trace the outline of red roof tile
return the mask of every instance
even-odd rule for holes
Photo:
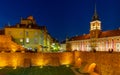
[[[69,39],[69,41],[80,40],[90,39],[90,34],[86,34],[79,36],[75,36]]]
[[[102,35],[101,33],[100,38],[106,37],[119,36],[120,36],[120,30],[119,29],[117,30],[111,30],[102,32]]]
[[[110,30],[101,32],[100,36],[99,37],[99,38],[110,37],[116,36],[120,36],[120,29],[116,30]],[[84,34],[86,35],[75,36],[69,39],[69,41],[82,40],[90,39],[90,34]]]

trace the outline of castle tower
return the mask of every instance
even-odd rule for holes
[[[101,20],[100,22],[99,17],[97,13],[96,6],[95,4],[94,16],[93,14],[92,21],[90,23],[90,43],[91,49],[92,51],[96,51],[97,49],[97,37],[98,39],[101,33]]]
[[[101,20],[100,22],[99,17],[97,13],[96,6],[95,4],[94,16],[93,14],[92,21],[90,23],[90,38],[98,38],[101,32]]]

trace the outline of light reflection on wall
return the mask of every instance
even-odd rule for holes
[[[17,67],[17,61],[18,61],[15,57],[12,61],[13,70],[14,69],[18,68]]]
[[[11,45],[12,52],[15,52],[17,49],[17,47],[13,45]]]
[[[5,58],[1,56],[0,59],[0,67],[4,67],[7,66],[7,63]]]
[[[77,58],[79,59],[75,60],[75,65],[76,67],[80,67],[82,62],[81,58]]]
[[[11,59],[10,58],[9,63],[11,61],[11,63],[9,65],[11,64],[14,70],[15,68],[16,70],[17,66],[20,66],[22,62],[21,59],[23,59],[23,56],[20,56],[23,54],[19,53],[21,54],[17,53],[19,54],[15,53],[11,53]]]
[[[93,63],[89,65],[88,70],[89,74],[91,72],[94,72],[94,70],[96,66],[96,65],[97,64]]]
[[[33,59],[32,60],[33,64],[37,65],[35,66],[41,66],[39,67],[44,66],[48,63],[48,61],[49,59],[44,60],[46,59],[43,57],[45,57],[43,53],[37,53]]]
[[[60,61],[62,65],[64,65],[71,64],[73,60],[73,54],[72,54],[69,52],[65,53],[60,54],[63,56],[60,57]]]
[[[28,53],[14,52],[10,53],[12,52],[8,53],[4,52],[5,53],[0,53],[0,65],[1,69],[3,67],[9,66],[7,67],[13,67],[13,69],[16,69],[18,67],[22,67],[26,66],[27,63],[29,67],[30,66],[38,66],[43,67],[41,66],[52,65],[50,66],[55,65],[69,65],[73,63],[74,61],[74,56],[73,56],[74,54],[70,52],[56,53],[42,53],[44,54],[40,53]],[[25,59],[30,59],[30,61],[26,61]]]

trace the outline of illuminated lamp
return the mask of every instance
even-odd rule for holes
[[[12,68],[14,69],[18,68],[16,67],[16,66]]]
[[[3,68],[1,67],[0,67],[1,70]]]
[[[15,57],[12,61],[13,70],[14,69],[18,68],[17,67],[17,61],[18,61]]]
[[[43,65],[40,65],[40,68],[43,68]]]
[[[11,53],[14,53],[16,50],[17,49],[12,49]]]
[[[67,63],[66,67],[70,67],[69,63],[68,65]]]
[[[29,38],[26,38],[26,43],[29,43]]]
[[[78,62],[79,61],[82,59],[78,58]]]

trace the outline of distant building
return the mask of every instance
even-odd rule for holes
[[[61,42],[60,45],[60,50],[62,51],[66,51],[66,40],[65,40]]]
[[[120,29],[113,30],[103,31],[102,32],[101,25],[101,20],[100,22],[99,17],[96,11],[96,8],[93,16],[92,19],[92,21],[90,23],[90,32],[89,34],[79,35],[81,36],[76,36],[71,38],[66,42],[66,46],[67,50],[74,51],[74,50],[83,51],[111,51],[109,50],[116,51],[120,51]]]
[[[33,17],[34,16],[30,16],[25,19],[21,18],[21,19],[20,23],[19,23],[15,25],[11,25],[13,26],[8,25],[2,30],[0,30],[0,34],[3,34],[9,36],[7,35],[11,36],[13,41],[18,44],[24,46],[22,47],[29,49],[27,50],[40,51],[50,51],[51,47],[52,42],[53,44],[53,39],[49,33],[48,32],[46,28],[46,26],[40,26],[38,25]]]

